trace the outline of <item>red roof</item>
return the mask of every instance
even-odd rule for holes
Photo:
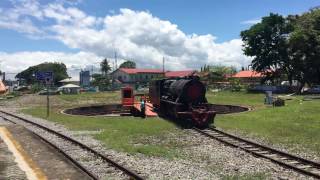
[[[190,76],[196,71],[192,70],[188,70],[184,71],[169,71],[165,73],[165,77],[181,77]]]
[[[162,70],[154,69],[136,69],[124,68],[120,68],[118,69],[126,73],[130,74],[145,73],[163,73],[163,72]]]
[[[246,70],[248,71],[241,71],[232,76],[232,77],[237,78],[249,78],[253,77],[258,78],[263,77],[265,76],[261,73],[256,71]]]

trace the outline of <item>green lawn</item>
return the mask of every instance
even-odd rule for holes
[[[119,94],[121,94],[117,91],[113,92],[107,92],[109,93],[101,92],[96,93],[92,92],[87,92],[79,94],[66,95],[66,94],[60,95],[57,97],[71,104],[84,104],[103,103],[107,102],[109,103],[113,103],[120,102],[120,98]]]
[[[237,130],[245,134],[250,134],[265,139],[271,143],[283,144],[292,148],[299,148],[303,147],[314,152],[318,155],[320,155],[320,115],[319,110],[320,104],[320,100],[308,101],[301,101],[302,97],[300,96],[295,96],[293,100],[286,101],[286,106],[282,107],[266,107],[263,103],[263,94],[248,94],[243,92],[239,93],[223,92],[214,95],[210,94],[208,98],[210,102],[215,103],[237,104],[254,106],[256,109],[253,111],[242,113],[217,116],[215,120],[216,126],[231,131]]]
[[[72,116],[61,114],[58,109],[53,109],[49,118],[49,120],[62,124],[73,130],[102,130],[102,132],[94,136],[98,139],[102,141],[108,148],[112,148],[116,150],[124,151],[130,153],[142,153],[148,155],[157,156],[174,157],[178,156],[176,149],[184,145],[171,141],[167,141],[168,137],[171,132],[182,133],[175,125],[167,121],[165,121],[159,118],[149,118],[145,119],[134,117],[94,117]],[[23,112],[37,117],[46,118],[46,108],[32,108],[23,110]],[[148,139],[154,139],[154,142],[153,142]]]
[[[318,113],[320,105],[320,100],[308,101],[301,101],[301,96],[296,96],[294,100],[286,101],[286,106],[282,107],[267,107],[263,104],[264,94],[250,94],[243,92],[221,92],[215,93],[209,92],[207,95],[209,102],[219,104],[231,104],[249,106],[254,108],[254,111],[225,115],[218,115],[215,121],[215,125],[220,128],[230,131],[237,131],[264,139],[271,143],[280,144],[293,148],[298,147],[303,147],[320,155],[320,113]],[[136,153],[138,152],[149,155],[172,157],[178,156],[176,150],[185,145],[170,140],[172,135],[182,133],[175,125],[159,118],[151,118],[143,119],[131,117],[92,117],[70,116],[62,114],[58,111],[65,107],[94,103],[120,102],[119,92],[112,93],[87,93],[79,95],[68,95],[56,96],[68,103],[60,107],[54,107],[49,120],[63,124],[67,127],[74,130],[102,130],[102,132],[95,137],[105,143],[107,147],[131,153]],[[46,113],[44,108],[35,107],[30,109],[23,110],[25,113],[44,118]]]

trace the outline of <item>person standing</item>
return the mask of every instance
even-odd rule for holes
[[[146,104],[144,99],[142,98],[141,97],[140,107],[141,111],[141,115],[144,119],[146,117],[145,110],[145,106]]]

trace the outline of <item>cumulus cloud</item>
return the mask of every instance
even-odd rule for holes
[[[28,17],[32,16],[34,18],[41,20],[43,17],[42,11],[39,9],[40,5],[36,0],[24,0],[18,1],[12,0],[12,5],[13,7],[5,9],[1,9],[0,12],[0,28],[2,28],[11,29],[22,33],[31,34],[38,34],[43,33],[39,28],[35,26],[31,19]]]
[[[160,68],[162,65],[162,58],[165,57],[167,69],[175,70],[180,69],[197,69],[206,64],[211,64],[232,65],[237,67],[246,66],[251,60],[242,53],[242,42],[239,38],[221,43],[215,43],[216,37],[210,34],[205,35],[187,34],[180,30],[177,25],[165,20],[160,19],[154,16],[150,12],[144,11],[136,11],[129,9],[122,9],[104,17],[97,17],[89,15],[83,11],[74,6],[67,5],[64,3],[55,2],[43,5],[37,4],[31,9],[37,9],[41,11],[35,16],[27,10],[23,13],[39,21],[50,21],[50,24],[45,26],[37,26],[36,28],[50,35],[50,37],[62,42],[70,48],[78,49],[81,51],[88,52],[97,57],[102,57],[113,58],[115,50],[120,58],[133,60],[137,63],[138,67],[149,68]],[[80,60],[73,61],[65,59],[68,63],[83,64]],[[37,34],[36,30],[30,30],[31,33]],[[17,20],[21,20],[19,14]],[[89,65],[92,61],[86,61]],[[34,0],[23,0],[32,2]],[[70,53],[66,55],[72,56]]]
[[[92,53],[88,52],[69,53],[53,52],[40,52],[42,51],[31,52],[25,51],[27,52],[8,53],[0,52],[0,60],[1,66],[3,71],[7,72],[10,78],[13,78],[16,74],[22,70],[26,69],[27,67],[32,66],[45,62],[61,62],[65,63],[68,69],[68,74],[73,77],[77,77],[80,70],[83,69],[94,68],[96,72],[99,65],[99,63],[103,57],[100,57]],[[87,65],[92,63],[93,67],[89,66]]]

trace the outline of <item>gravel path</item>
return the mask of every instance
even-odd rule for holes
[[[240,150],[228,147],[216,141],[203,136],[192,130],[185,130],[178,134],[169,134],[166,140],[170,141],[174,141],[187,144],[178,151],[184,157],[170,159],[159,157],[151,157],[140,154],[133,155],[122,152],[118,152],[112,149],[106,148],[98,141],[93,138],[91,134],[99,133],[99,131],[72,131],[68,130],[61,125],[27,115],[23,115],[19,115],[28,119],[63,133],[73,138],[78,140],[92,148],[107,155],[112,159],[138,173],[148,179],[220,179],[226,177],[237,177],[246,176],[250,177],[259,174],[265,175],[269,179],[313,179],[288,170],[287,170],[264,159],[256,158],[253,156]],[[148,140],[151,142],[159,140],[155,139]],[[94,163],[92,163],[93,170],[96,168]],[[102,175],[99,177],[107,178],[107,176]],[[100,173],[100,167],[96,169]]]

